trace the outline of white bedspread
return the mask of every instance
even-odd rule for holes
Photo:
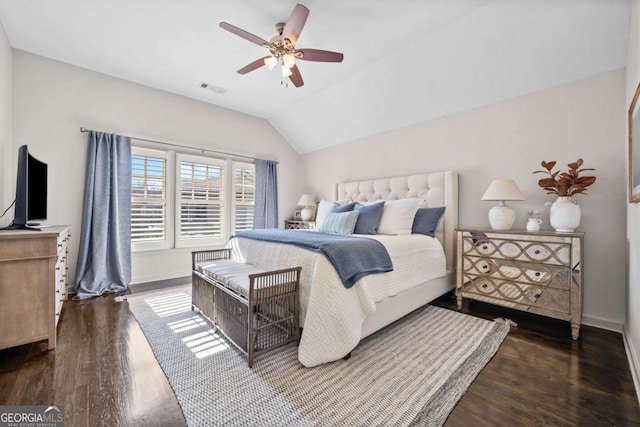
[[[446,276],[445,250],[437,239],[422,235],[391,236],[387,235],[364,236],[377,240],[385,245],[395,268],[392,272],[370,275],[360,279],[350,290],[344,287],[333,267],[323,254],[291,245],[238,238],[231,239],[230,244],[239,260],[267,270],[301,266],[300,289],[300,324],[304,327],[298,354],[299,361],[305,366],[310,367],[339,359],[347,355],[360,341],[362,324],[366,316],[376,310],[376,304],[386,298],[436,278]]]

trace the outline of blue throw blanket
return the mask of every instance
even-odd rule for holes
[[[393,271],[393,267],[390,257],[384,245],[373,239],[308,231],[273,229],[264,229],[239,232],[231,238],[237,237],[295,245],[310,250],[323,253],[334,267],[346,288],[352,287],[358,279],[371,274]]]

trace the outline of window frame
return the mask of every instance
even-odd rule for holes
[[[232,233],[236,234],[236,206],[253,206],[254,209],[253,214],[253,218],[255,218],[255,164],[251,163],[236,161],[232,161],[232,166],[231,170],[232,178],[232,192],[230,193],[232,196],[230,212],[231,216],[230,226],[232,227]],[[248,169],[253,170],[254,174],[254,199],[252,203],[246,202],[238,202],[235,197],[236,191],[236,184],[235,175],[237,169]]]
[[[194,248],[208,246],[224,245],[228,239],[229,235],[228,222],[224,220],[229,217],[227,206],[229,194],[230,186],[228,175],[229,161],[213,157],[192,155],[183,153],[176,153],[175,158],[176,172],[174,181],[175,197],[174,247],[177,248]],[[180,218],[182,202],[180,189],[181,187],[181,165],[182,161],[219,166],[223,168],[223,190],[221,202],[200,203],[204,205],[219,205],[222,215],[221,236],[217,238],[213,237],[193,238],[180,238],[181,224]]]
[[[131,146],[131,156],[138,156],[156,158],[161,158],[165,160],[165,195],[164,199],[165,211],[165,222],[164,239],[155,241],[137,241],[131,240],[131,252],[139,252],[169,249],[173,247],[174,230],[173,229],[174,220],[173,215],[173,186],[169,184],[173,181],[173,153],[169,150],[159,150],[136,146]],[[132,196],[131,199],[132,205],[136,199]]]

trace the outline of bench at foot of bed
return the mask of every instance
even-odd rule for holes
[[[252,368],[254,357],[300,339],[298,290],[301,267],[290,268],[274,271],[266,271],[249,264],[231,261],[231,249],[213,250],[192,252],[192,305],[206,317],[240,350],[247,355],[248,366]]]

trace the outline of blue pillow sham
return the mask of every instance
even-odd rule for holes
[[[355,202],[353,202],[343,205],[337,205],[332,208],[330,212],[338,213],[347,212],[353,211],[356,204]]]
[[[380,202],[365,206],[360,204],[356,204],[354,210],[360,212],[354,230],[354,234],[366,234],[373,235],[377,234],[378,227],[380,223],[382,216],[385,201]]]
[[[435,237],[435,233],[439,222],[445,211],[445,207],[435,207],[433,208],[421,208],[417,210],[412,227],[412,234],[421,234]]]
[[[320,232],[334,234],[339,234],[348,235],[353,234],[357,220],[358,220],[359,212],[355,211],[349,212],[330,212],[323,223],[318,230]]]

